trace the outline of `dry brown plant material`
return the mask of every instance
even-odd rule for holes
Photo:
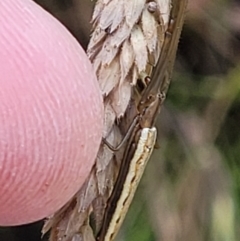
[[[171,7],[171,0],[99,0],[96,4],[92,19],[93,27],[94,30],[89,44],[87,53],[92,63],[98,78],[100,87],[104,98],[104,103],[105,111],[103,137],[107,139],[113,146],[117,146],[125,134],[126,126],[121,126],[121,121],[128,107],[131,98],[133,94],[133,88],[143,73],[150,75],[153,66],[155,66],[160,54],[166,29],[167,29]],[[94,232],[98,232],[101,226],[106,203],[111,193],[119,168],[124,147],[118,152],[113,154],[106,146],[102,144],[99,150],[95,165],[84,185],[80,190],[67,204],[45,223],[42,233],[46,233],[52,227],[50,241],[60,241],[95,240],[93,231],[89,224],[89,217],[92,216],[95,228]],[[129,116],[124,116],[125,120],[129,118]]]

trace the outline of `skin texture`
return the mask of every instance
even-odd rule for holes
[[[79,189],[88,175],[95,160],[101,139],[103,114],[102,100],[98,84],[90,63],[81,47],[77,42],[60,23],[31,0],[9,0],[0,2],[0,126],[0,226],[20,225],[41,219],[53,213],[67,202]]]

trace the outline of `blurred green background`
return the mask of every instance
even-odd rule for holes
[[[150,161],[123,226],[118,236],[117,241],[236,241],[240,239],[240,90],[240,0],[189,0],[189,6],[184,27],[179,44],[179,48],[172,81],[164,107],[158,119],[158,141],[160,148],[155,151]],[[94,2],[87,0],[35,0],[48,11],[58,18],[73,34],[83,46],[87,46],[91,27],[89,23]],[[34,224],[11,228],[0,228],[0,241],[37,241],[42,239],[40,233],[42,222]]]

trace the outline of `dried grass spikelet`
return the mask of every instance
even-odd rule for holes
[[[130,101],[132,94],[132,87],[136,84],[137,80],[142,72],[151,73],[151,69],[156,63],[159,57],[164,38],[164,34],[167,28],[170,10],[170,0],[99,0],[96,4],[92,19],[93,26],[94,30],[88,48],[88,54],[98,78],[100,87],[104,98],[104,103],[105,111],[103,137],[107,139],[114,147],[119,143],[123,135],[117,123],[121,122],[121,118],[124,114]],[[106,146],[101,145],[97,156],[95,165],[84,185],[76,195],[60,210],[47,221],[43,229],[43,234],[52,228],[50,241],[70,241],[85,240],[90,241],[95,240],[92,230],[89,224],[89,215],[92,214],[94,218],[96,232],[100,229],[107,199],[109,197],[116,179],[123,152],[125,150],[121,150],[114,155]]]

